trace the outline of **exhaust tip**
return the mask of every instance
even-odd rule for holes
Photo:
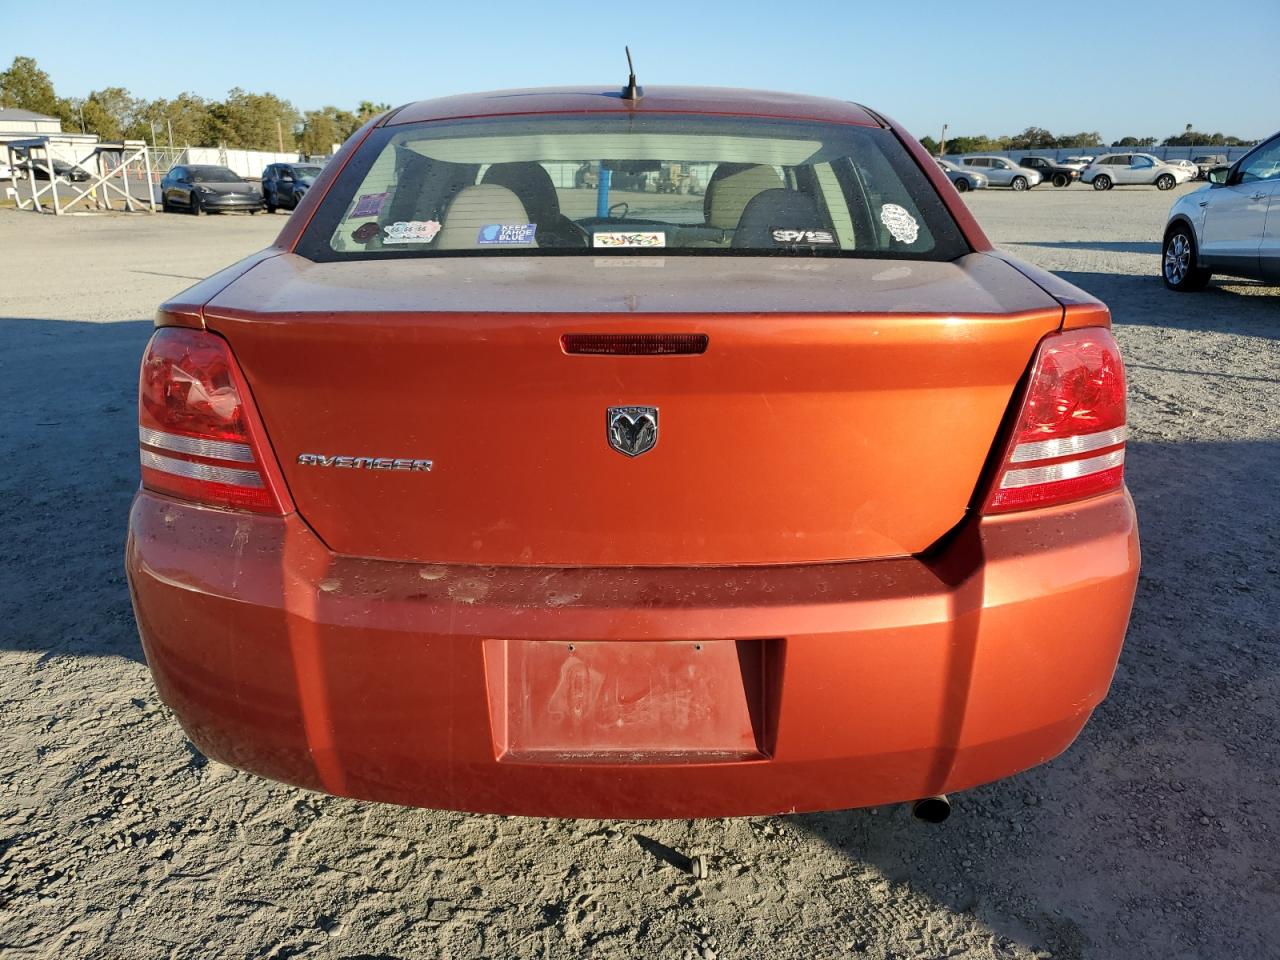
[[[912,803],[911,812],[913,818],[919,821],[932,824],[939,824],[947,820],[951,811],[951,804],[946,795],[937,795],[916,800]]]

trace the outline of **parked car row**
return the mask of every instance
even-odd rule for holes
[[[321,165],[305,163],[276,163],[266,167],[260,184],[239,175],[225,166],[209,165],[180,165],[172,167],[161,181],[161,204],[165,212],[185,211],[194,214],[240,210],[255,214],[265,208],[270,214],[281,208],[291,210],[296,207],[321,170]]]
[[[1060,189],[1078,181],[1091,185],[1095,190],[1104,191],[1119,185],[1153,185],[1164,191],[1196,178],[1199,169],[1191,160],[1163,161],[1147,153],[1115,153],[1097,157],[1079,156],[1057,161],[1041,156],[1024,156],[1017,159],[999,156],[969,156],[956,163],[939,158],[939,165],[960,192],[987,186],[1008,188],[1019,193],[1043,183],[1049,183]]]

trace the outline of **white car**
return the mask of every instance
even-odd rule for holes
[[[1149,154],[1139,153],[1119,153],[1100,156],[1081,173],[1081,181],[1093,185],[1095,190],[1108,190],[1119,185],[1155,185],[1158,189],[1167,190],[1193,179],[1194,173],[1185,168],[1168,164]]]
[[[1185,159],[1164,160],[1163,162],[1169,165],[1182,168],[1189,172],[1193,181],[1199,174],[1199,169],[1196,164],[1189,160]]]
[[[996,156],[977,156],[963,158],[962,162],[967,167],[975,167],[988,178],[991,187],[1007,187],[1017,191],[1024,191],[1039,184],[1043,178],[1039,172],[1019,166],[1008,158]]]
[[[1228,167],[1216,167],[1208,172],[1208,185],[1177,199],[1170,211],[1163,244],[1162,273],[1165,285],[1176,292],[1202,290],[1215,272],[1280,284],[1280,132]]]

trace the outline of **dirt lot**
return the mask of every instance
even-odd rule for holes
[[[0,954],[5,957],[340,958],[688,957],[1245,958],[1274,956],[1280,937],[1280,631],[1280,508],[1280,290],[1233,282],[1192,297],[1167,293],[1156,278],[1159,234],[1171,197],[1151,190],[1074,190],[971,194],[971,205],[998,243],[1101,296],[1112,305],[1131,375],[1130,483],[1141,511],[1145,566],[1131,630],[1111,695],[1070,752],[1041,769],[956,797],[953,818],[940,828],[914,824],[902,807],[770,819],[682,822],[565,822],[459,815],[365,805],[271,784],[203,760],[158,702],[141,656],[120,566],[125,516],[137,473],[134,409],[137,361],[159,300],[268,241],[284,218],[124,216],[62,219],[0,210],[0,445],[5,461],[0,498]],[[700,883],[654,854],[655,844],[711,857],[713,875]]]

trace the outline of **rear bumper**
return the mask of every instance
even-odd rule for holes
[[[1127,492],[1063,507],[969,523],[935,558],[766,568],[582,569],[445,567],[343,558],[332,555],[299,518],[254,518],[186,505],[142,492],[132,506],[126,561],[142,642],[159,691],[202,752],[229,764],[309,788],[371,800],[474,811],[572,817],[703,817],[844,808],[902,801],[977,785],[1049,760],[1071,743],[1109,687],[1129,616],[1139,562],[1135,515]],[[703,697],[672,703],[663,686],[690,677]]]

